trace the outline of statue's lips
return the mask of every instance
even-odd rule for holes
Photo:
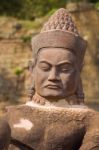
[[[54,85],[50,84],[50,85],[45,86],[46,88],[53,89],[59,89],[62,88],[58,85],[55,85],[54,83]]]

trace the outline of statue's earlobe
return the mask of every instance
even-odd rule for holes
[[[32,74],[33,70],[35,64],[34,59],[30,60],[29,59],[28,65],[28,69]]]

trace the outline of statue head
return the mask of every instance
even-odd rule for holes
[[[33,68],[32,73],[33,78],[32,82],[32,86],[30,91],[32,91],[30,94],[30,98],[32,98],[33,94],[36,93],[42,97],[46,98],[48,100],[52,100],[67,99],[72,96],[76,96],[77,104],[83,102],[84,98],[83,90],[80,75],[82,67],[86,46],[86,42],[82,39],[78,33],[77,29],[70,15],[65,9],[61,8],[53,14],[46,24],[44,26],[39,34],[32,38],[33,59],[33,63],[32,68]]]

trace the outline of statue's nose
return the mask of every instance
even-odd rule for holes
[[[54,67],[50,72],[48,79],[49,81],[53,81],[60,80],[60,78],[58,72]]]

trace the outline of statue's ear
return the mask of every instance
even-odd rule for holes
[[[78,86],[76,94],[78,101],[79,104],[84,104],[84,95],[83,88],[82,81],[80,77],[80,75],[78,81]]]
[[[84,65],[84,61],[80,66],[80,73],[82,70]]]
[[[28,69],[32,74],[34,66],[35,65],[34,60],[34,59],[30,60],[29,59],[28,65]]]

